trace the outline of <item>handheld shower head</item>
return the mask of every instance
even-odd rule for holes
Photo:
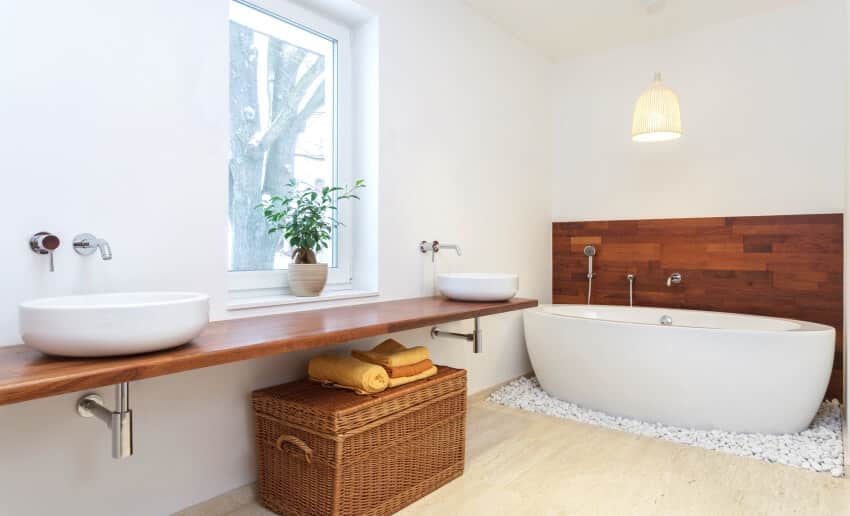
[[[584,255],[588,257],[588,274],[587,272],[588,285],[587,304],[590,305],[591,297],[592,280],[594,276],[593,269],[593,258],[596,254],[597,251],[594,245],[586,245],[583,251]]]
[[[591,245],[587,245],[584,249],[584,253],[588,258],[588,274],[587,276],[589,280],[594,276],[593,271],[593,258],[596,254],[596,250],[595,246]]]

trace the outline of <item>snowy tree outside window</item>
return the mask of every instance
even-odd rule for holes
[[[319,188],[336,183],[336,120],[336,63],[337,41],[307,29],[258,7],[234,1],[230,5],[230,84],[229,213],[229,267],[231,271],[266,271],[286,269],[291,252],[279,233],[270,235],[262,211],[255,207],[267,198],[284,194],[291,177]],[[338,244],[336,235],[331,247],[318,255],[318,260],[335,267]]]

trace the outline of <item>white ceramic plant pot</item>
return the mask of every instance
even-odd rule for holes
[[[292,294],[299,297],[314,297],[320,295],[326,284],[328,271],[328,264],[298,264],[290,263],[288,270],[288,274],[289,288]]]

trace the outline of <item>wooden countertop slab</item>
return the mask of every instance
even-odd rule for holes
[[[453,321],[531,308],[539,304],[536,300],[517,298],[505,302],[487,303],[459,302],[437,297],[427,297],[297,312],[275,315],[212,322],[199,337],[184,346],[149,354],[110,358],[80,359],[47,356],[25,345],[0,347],[0,405],[13,403],[217,365],[311,348],[315,348]]]

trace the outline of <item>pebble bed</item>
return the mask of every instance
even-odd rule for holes
[[[776,435],[735,433],[717,430],[697,430],[675,427],[614,416],[581,407],[575,404],[552,397],[541,388],[536,379],[523,377],[503,386],[488,397],[487,401],[506,406],[645,436],[761,460],[772,463],[778,463],[821,472],[827,472],[836,477],[843,476],[843,455],[841,406],[837,400],[827,401],[823,403],[810,427],[797,434]]]

